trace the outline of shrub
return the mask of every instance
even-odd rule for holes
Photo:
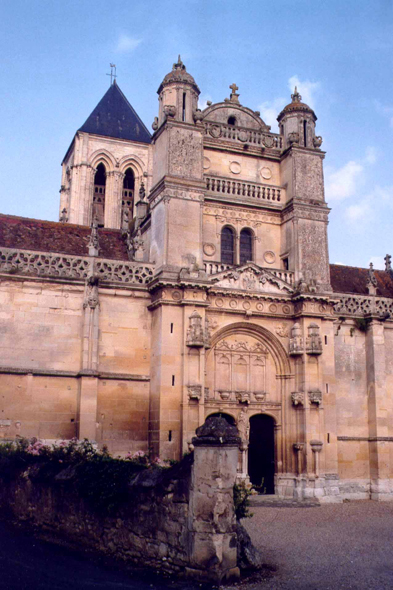
[[[249,497],[252,493],[251,489],[249,489],[243,481],[239,484],[235,484],[233,488],[234,501],[235,509],[236,519],[239,520],[243,518],[248,518],[254,516],[249,510]]]

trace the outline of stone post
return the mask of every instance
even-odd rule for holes
[[[319,476],[319,454],[322,450],[323,442],[318,440],[311,440],[310,443],[311,448],[314,455],[314,469],[315,477],[318,478]]]
[[[194,460],[190,493],[189,534],[190,567],[187,572],[192,578],[208,579],[213,583],[219,584],[224,581],[239,577],[240,573],[237,564],[237,550],[236,519],[233,498],[233,489],[237,473],[238,450],[240,443],[237,428],[228,424],[224,418],[208,418],[204,425],[198,428],[192,442],[194,446]]]

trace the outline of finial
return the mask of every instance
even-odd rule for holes
[[[302,96],[298,93],[297,86],[295,86],[294,93],[292,94],[291,95],[292,102],[301,102],[302,98]]]
[[[90,239],[88,245],[89,256],[98,256],[99,252],[98,226],[98,220],[96,216],[93,219],[91,226],[91,232]]]
[[[229,86],[229,87],[232,91],[230,97],[230,101],[233,102],[239,103],[239,99],[238,98],[239,96],[240,95],[235,92],[239,89],[238,86],[234,83]]]
[[[173,66],[173,70],[178,69],[186,70],[184,69],[186,69],[181,59],[181,55],[179,53],[177,63],[174,63]]]
[[[392,273],[392,271],[391,260],[392,256],[388,254],[387,253],[384,259],[385,261],[385,271],[391,273]]]
[[[374,263],[370,262],[369,267],[368,273],[367,288],[370,295],[375,295],[376,293],[376,289],[378,284],[377,281],[374,271],[373,264]]]
[[[59,220],[62,223],[66,223],[68,222],[67,209],[65,208],[62,209],[61,214]]]

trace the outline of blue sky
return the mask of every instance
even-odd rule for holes
[[[229,95],[229,84],[237,82],[241,104],[260,111],[266,122],[273,125],[278,112],[288,102],[296,82],[305,102],[314,108],[318,117],[317,132],[324,138],[326,195],[331,211],[329,230],[330,261],[365,267],[372,259],[377,267],[382,267],[384,254],[393,252],[392,228],[393,224],[393,0],[269,0],[76,0],[3,0],[1,13],[0,72],[2,123],[0,130],[0,212],[57,221],[61,173],[60,164],[76,130],[81,126],[109,86],[109,62],[116,63],[119,85],[148,128],[157,112],[157,88],[179,53],[201,89],[201,101],[220,101]]]

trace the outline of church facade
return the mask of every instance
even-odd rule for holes
[[[0,436],[5,440],[35,436],[47,441],[85,437],[107,446],[113,455],[142,450],[165,459],[179,459],[190,447],[195,430],[208,416],[219,414],[238,426],[243,443],[239,452],[238,476],[263,492],[298,498],[317,497],[329,502],[350,498],[393,499],[393,272],[387,255],[385,272],[329,264],[327,230],[329,210],[324,195],[322,138],[316,134],[316,115],[295,90],[291,101],[278,116],[279,134],[273,133],[257,112],[242,105],[235,84],[226,100],[198,109],[199,88],[180,59],[158,87],[159,107],[151,136],[115,81],[74,138],[63,160],[59,223],[0,215]]]

